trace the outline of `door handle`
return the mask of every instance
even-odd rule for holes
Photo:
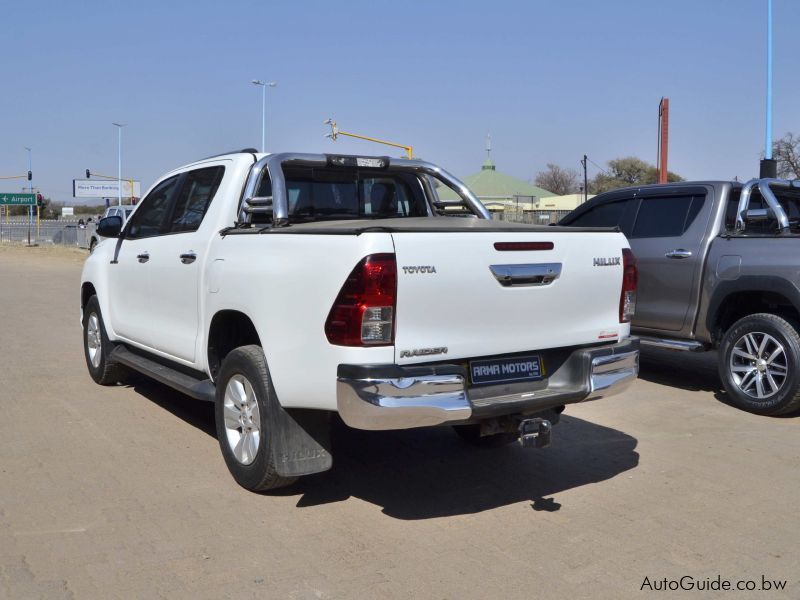
[[[196,253],[191,251],[189,252],[180,254],[180,259],[183,264],[190,264],[195,261],[197,257]]]
[[[137,258],[139,263],[146,263],[149,259],[150,257],[148,252],[144,252],[138,255],[137,254]]]
[[[665,255],[665,257],[673,259],[683,259],[688,258],[692,256],[692,252],[684,249],[673,249],[675,250],[668,251]]]

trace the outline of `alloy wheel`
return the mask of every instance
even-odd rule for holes
[[[764,332],[751,332],[742,336],[733,347],[729,363],[729,367],[733,381],[741,391],[749,396],[758,400],[765,400],[775,395],[783,386],[788,376],[788,365],[787,356],[784,346],[774,337]]]
[[[225,391],[223,411],[227,441],[232,452],[238,462],[245,465],[251,464],[255,459],[260,443],[261,434],[260,427],[260,413],[257,398],[252,384],[242,374],[236,374],[229,379]]]

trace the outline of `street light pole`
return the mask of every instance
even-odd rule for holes
[[[262,130],[261,149],[264,154],[266,152],[265,139],[266,106],[266,91],[267,87],[276,87],[278,83],[274,81],[270,82],[266,82],[259,80],[253,80],[250,82],[254,85],[262,87]]]
[[[118,205],[122,204],[121,200],[122,196],[122,184],[121,171],[122,173],[121,164],[121,140],[122,128],[127,125],[115,122],[111,124],[118,128]]]

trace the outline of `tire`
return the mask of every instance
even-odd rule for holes
[[[453,429],[463,441],[473,446],[483,448],[500,448],[511,444],[515,442],[519,439],[519,435],[515,433],[506,432],[483,436],[480,435],[480,424],[470,424],[468,425],[454,425]]]
[[[746,411],[762,415],[780,415],[790,413],[800,409],[800,336],[795,326],[784,318],[768,313],[759,313],[742,318],[732,325],[724,335],[720,345],[719,372],[723,385],[733,405]]]
[[[276,471],[272,448],[273,432],[269,430],[271,421],[270,414],[277,401],[262,348],[256,345],[249,345],[234,349],[223,360],[216,382],[215,417],[217,436],[224,459],[231,474],[239,485],[251,491],[266,491],[288,486],[296,481],[297,477],[281,477]]]
[[[124,366],[110,359],[110,355],[114,348],[114,344],[109,339],[106,332],[97,296],[95,295],[89,299],[84,308],[83,315],[83,339],[84,351],[87,367],[90,375],[95,382],[101,385],[114,385],[125,380],[129,373]]]

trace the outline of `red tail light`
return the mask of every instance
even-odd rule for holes
[[[637,287],[638,283],[638,270],[635,256],[630,249],[623,249],[623,272],[622,285],[619,308],[619,319],[620,323],[625,323],[630,322],[635,312]]]
[[[346,280],[330,312],[325,325],[325,331],[328,341],[332,344],[347,346],[366,346],[389,345],[394,344],[394,323],[397,289],[397,272],[395,255],[387,253],[367,256],[357,264]]]

